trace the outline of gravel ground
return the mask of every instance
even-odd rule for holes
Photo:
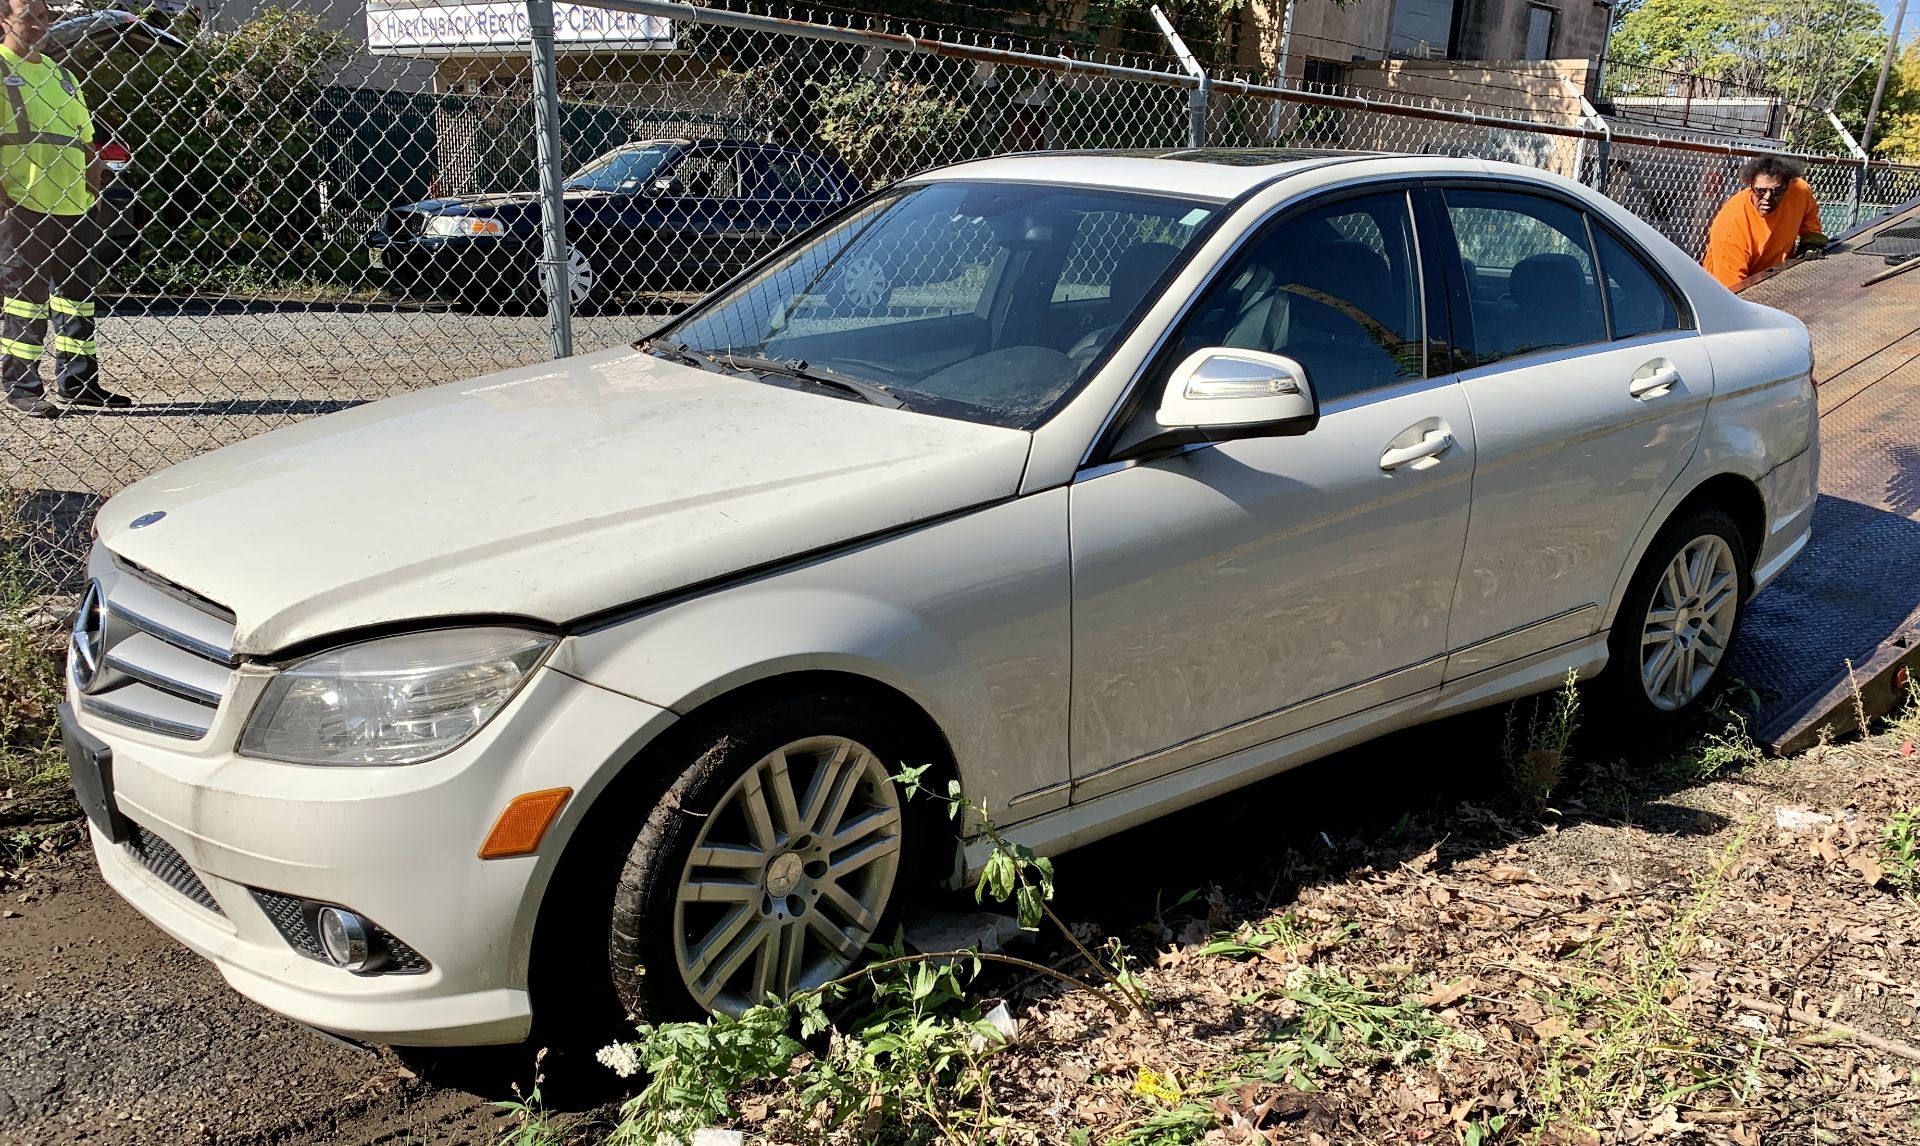
[[[493,316],[390,304],[220,303],[122,299],[99,322],[102,375],[109,387],[131,394],[139,405],[128,411],[75,413],[53,420],[28,419],[7,411],[0,419],[0,474],[22,502],[15,512],[35,540],[33,562],[54,585],[71,579],[92,512],[104,497],[169,464],[286,424],[420,387],[469,378],[543,360],[548,356],[545,316]],[[576,319],[575,347],[582,352],[613,347],[642,336],[661,320],[638,307],[632,313]]]

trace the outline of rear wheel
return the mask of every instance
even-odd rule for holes
[[[1751,577],[1745,543],[1734,521],[1720,510],[1702,508],[1669,525],[1649,549],[1630,584],[1609,640],[1611,661],[1606,675],[1612,695],[1629,714],[1666,721],[1684,714],[1712,692],[1738,639],[1746,601],[1751,594]]]
[[[721,724],[652,809],[627,855],[614,899],[609,951],[616,989],[630,1012],[645,1023],[691,1018],[707,1012],[738,1013],[767,999],[818,986],[856,966],[870,941],[889,939],[902,888],[912,879],[918,842],[904,794],[889,777],[908,759],[906,744],[881,713],[844,696],[814,695],[779,700]]]

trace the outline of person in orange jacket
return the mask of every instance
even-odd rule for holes
[[[1763,156],[1746,163],[1741,172],[1742,190],[1723,205],[1712,222],[1703,265],[1715,278],[1731,289],[1752,275],[1785,262],[1789,257],[1818,256],[1826,250],[1827,238],[1822,231],[1818,204],[1798,165],[1778,156]]]

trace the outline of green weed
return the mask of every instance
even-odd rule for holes
[[[1719,732],[1702,734],[1682,752],[1654,765],[1651,773],[1658,779],[1688,783],[1702,782],[1723,773],[1760,764],[1765,758],[1762,750],[1751,738],[1744,717],[1735,714]]]
[[[1415,997],[1396,998],[1358,979],[1334,972],[1302,969],[1290,976],[1287,986],[1239,998],[1241,1005],[1277,1004],[1278,1023],[1255,1049],[1235,1060],[1230,1067],[1178,1084],[1143,1071],[1131,1091],[1147,1111],[1108,1141],[1118,1146],[1169,1146],[1194,1142],[1233,1117],[1257,1125],[1262,1117],[1257,1096],[1275,1086],[1311,1092],[1325,1074],[1381,1065],[1399,1065],[1429,1058],[1439,1049],[1449,1047],[1475,1053],[1485,1049],[1481,1042],[1446,1025]]]
[[[1519,701],[1508,707],[1501,753],[1513,795],[1529,815],[1541,815],[1551,810],[1550,800],[1564,778],[1570,744],[1578,725],[1579,700],[1577,690],[1577,674],[1570,669],[1561,689],[1549,698],[1534,697],[1522,729]]]
[[[65,767],[58,740],[58,706],[63,693],[64,628],[38,623],[43,606],[18,552],[0,552],[0,787],[56,783],[65,780]]]
[[[1907,896],[1920,895],[1920,807],[1893,813],[1884,829],[1881,845],[1881,863],[1886,881],[1899,892]]]
[[[1597,1122],[1606,1112],[1641,1112],[1705,1091],[1726,1091],[1738,1102],[1751,1098],[1757,1086],[1757,1058],[1764,1044],[1718,1039],[1694,1026],[1683,1003],[1690,991],[1684,968],[1698,944],[1701,925],[1717,907],[1729,874],[1742,856],[1750,826],[1729,843],[1710,871],[1696,881],[1690,903],[1659,930],[1639,937],[1628,934],[1632,913],[1626,910],[1589,946],[1573,977],[1557,991],[1542,995],[1550,1014],[1544,1065],[1530,1083],[1529,1112],[1537,1130],[1550,1135],[1564,1131],[1575,1135],[1600,1133]]]

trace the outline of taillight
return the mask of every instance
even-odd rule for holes
[[[107,167],[116,172],[125,170],[131,163],[131,151],[123,144],[117,141],[108,141],[98,146],[98,154],[101,160]]]

